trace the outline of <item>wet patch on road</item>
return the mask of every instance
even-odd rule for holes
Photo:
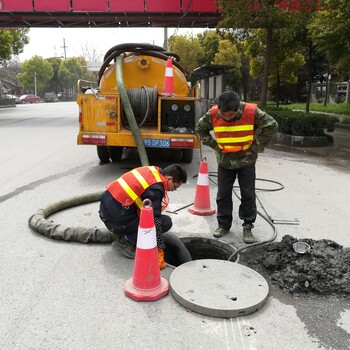
[[[2,203],[6,201],[27,191],[33,190],[39,186],[45,183],[49,183],[50,182],[79,172],[86,169],[88,164],[89,165],[93,163],[87,163],[74,168],[70,169],[66,171],[56,174],[48,176],[44,178],[34,181],[30,183],[17,188],[15,190],[8,193],[0,196],[0,203]]]

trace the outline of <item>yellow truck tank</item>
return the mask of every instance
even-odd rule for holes
[[[196,106],[199,95],[199,86],[190,88],[179,61],[179,57],[174,53],[166,52],[163,48],[148,44],[122,44],[114,47],[107,52],[96,83],[79,80],[77,100],[79,107],[79,131],[77,139],[79,145],[97,145],[97,153],[101,162],[117,161],[121,160],[124,148],[137,146],[124,106],[122,91],[118,83],[118,62],[116,58],[122,55],[122,67],[123,87],[127,92],[128,105],[130,103],[145,148],[170,149],[174,160],[186,163],[191,162],[193,157],[193,150],[199,147],[199,141],[195,133],[196,113]]]

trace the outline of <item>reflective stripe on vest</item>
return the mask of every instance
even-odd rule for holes
[[[144,191],[150,186],[156,183],[163,183],[165,191],[165,196],[167,189],[167,180],[164,176],[159,173],[159,168],[152,166],[145,166],[134,169],[129,172],[124,174],[119,178],[108,185],[107,189],[115,199],[125,206],[129,206],[135,203],[140,210],[142,207],[142,201],[141,196]]]
[[[238,120],[231,122],[226,121],[226,120],[217,116],[218,110],[218,106],[213,106],[211,109],[212,124],[218,146],[222,151],[224,153],[245,151],[249,149],[254,140],[254,118],[257,105],[246,103],[243,110],[242,117]]]
[[[236,126],[230,126],[214,127],[215,131],[219,132],[230,131],[245,131],[252,130],[254,129],[254,125],[240,125]]]
[[[120,178],[116,180],[121,186],[127,194],[131,197],[132,201],[136,203],[136,204],[141,210],[142,204],[142,200],[138,196],[125,181],[124,179]],[[146,186],[145,188],[147,188]]]

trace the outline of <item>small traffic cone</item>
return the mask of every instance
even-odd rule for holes
[[[173,68],[172,59],[170,58],[167,59],[166,65],[164,81],[163,86],[163,91],[162,95],[174,95],[174,87]]]
[[[212,215],[217,211],[211,207],[210,202],[210,193],[209,182],[208,169],[208,165],[205,158],[203,158],[200,164],[200,167],[198,177],[195,197],[194,204],[189,208],[189,212],[196,215]]]
[[[141,209],[140,220],[138,231],[133,277],[126,281],[124,291],[127,296],[137,301],[156,301],[169,293],[168,281],[161,277],[158,259],[158,252],[156,238],[156,232],[154,224],[153,208],[152,208],[150,200],[147,199],[143,201],[143,208]]]

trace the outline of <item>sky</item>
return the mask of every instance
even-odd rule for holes
[[[94,51],[101,55],[101,60],[106,52],[113,46],[124,43],[148,43],[160,46],[163,46],[164,40],[164,28],[154,28],[147,27],[143,28],[31,28],[29,32],[30,43],[24,47],[24,52],[17,57],[22,62],[31,58],[35,55],[39,55],[43,58],[56,57],[74,57],[81,56],[85,49],[88,49],[90,53]],[[168,38],[173,35],[190,34],[194,35],[205,30],[204,28],[199,29],[185,28],[178,29],[176,28],[167,28]]]

